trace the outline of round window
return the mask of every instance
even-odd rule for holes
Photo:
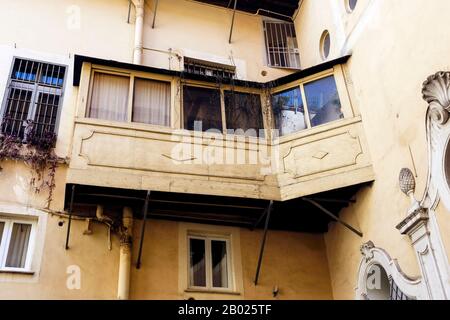
[[[346,0],[346,4],[347,10],[349,13],[353,12],[357,4],[358,0]]]
[[[328,31],[329,30],[325,30],[322,35],[321,40],[321,44],[320,46],[321,50],[321,54],[323,60],[327,59],[330,53],[331,42],[330,35]]]

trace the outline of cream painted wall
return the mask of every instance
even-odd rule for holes
[[[358,226],[364,234],[364,239],[358,238],[338,225],[332,225],[329,233],[325,236],[327,247],[334,298],[353,299],[358,267],[360,259],[359,246],[364,242],[370,240],[399,260],[400,265],[408,275],[419,275],[418,267],[409,239],[399,234],[395,227],[406,215],[409,201],[400,191],[398,185],[398,175],[401,167],[417,168],[417,185],[416,198],[421,199],[427,178],[427,150],[425,130],[425,115],[427,104],[421,99],[421,85],[428,76],[440,70],[448,71],[450,64],[448,58],[450,51],[450,44],[441,40],[447,37],[446,16],[450,9],[450,2],[443,0],[438,0],[425,3],[420,0],[400,0],[396,1],[378,0],[360,0],[354,13],[348,14],[341,4],[338,15],[340,23],[333,19],[328,0],[305,0],[296,22],[297,30],[302,30],[299,38],[303,67],[320,62],[319,41],[322,30],[329,29],[331,34],[332,48],[331,56],[335,57],[350,50],[353,55],[347,65],[348,82],[354,95],[354,100],[361,113],[377,179],[372,187],[367,187],[356,195],[357,203],[344,210],[340,215],[344,220]],[[450,231],[448,212],[440,208],[438,215],[442,237],[448,252]],[[344,50],[335,36],[343,26],[347,42]]]
[[[0,272],[0,299],[116,299],[119,258],[119,241],[117,236],[112,236],[112,250],[108,251],[107,226],[96,223],[91,225],[92,235],[82,235],[86,227],[85,221],[73,220],[70,239],[70,248],[67,252],[64,248],[67,226],[67,219],[62,227],[58,226],[58,222],[63,220],[56,216],[49,216],[47,226],[44,250],[39,274],[34,277],[30,275],[18,275],[2,278]],[[237,298],[244,299],[272,299],[272,290],[274,285],[278,285],[280,293],[277,299],[327,299],[332,298],[323,235],[308,235],[285,232],[270,231],[261,271],[260,283],[256,288],[253,283],[257,262],[259,248],[262,232],[236,228],[241,233],[241,257],[243,272],[244,292]],[[151,220],[147,222],[141,270],[135,268],[139,244],[141,227],[140,221],[135,221],[134,230],[130,293],[130,299],[184,299],[183,295],[179,294],[178,285],[179,274],[178,263],[178,242],[179,230],[177,222]],[[79,266],[81,273],[81,290],[69,290],[66,285],[68,277],[67,268],[74,265]],[[200,299],[214,299],[216,294],[202,294]],[[226,299],[236,296],[220,295]]]

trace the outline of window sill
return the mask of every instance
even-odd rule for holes
[[[194,293],[211,294],[230,295],[240,296],[241,294],[240,292],[230,291],[213,290],[205,289],[193,289],[189,288],[184,291],[187,293]]]
[[[8,270],[0,269],[0,274],[14,274],[29,275],[31,276],[35,274],[35,272],[34,271],[18,270]]]

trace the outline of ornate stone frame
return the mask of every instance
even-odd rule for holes
[[[411,278],[404,274],[400,268],[396,259],[392,259],[386,251],[380,248],[375,247],[375,246],[371,240],[361,246],[361,252],[363,256],[360,263],[358,271],[358,279],[355,298],[358,300],[367,300],[367,283],[368,273],[370,269],[374,264],[378,264],[385,270],[388,277],[393,279],[393,280],[401,291],[408,296],[417,299],[426,299],[427,297],[425,288],[421,279]]]

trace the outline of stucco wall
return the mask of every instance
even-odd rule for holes
[[[116,299],[119,259],[119,241],[116,235],[112,235],[112,251],[108,250],[107,226],[95,223],[91,225],[92,235],[82,235],[87,226],[84,221],[73,220],[70,238],[70,248],[67,252],[64,248],[66,236],[67,221],[61,226],[57,225],[61,218],[49,216],[47,226],[44,250],[41,259],[40,272],[34,276],[30,275],[15,275],[5,276],[0,274],[0,299]],[[258,287],[253,285],[262,233],[258,231],[251,231],[237,228],[240,233],[241,253],[237,260],[242,262],[244,290],[237,296],[219,295],[223,298],[254,299],[272,299],[272,290],[276,284],[280,291],[278,299],[328,299],[332,297],[324,242],[322,235],[310,235],[285,232],[270,231],[268,238]],[[134,235],[131,276],[130,299],[185,299],[184,293],[179,292],[178,245],[179,223],[166,221],[150,220],[146,225],[146,231],[141,269],[135,268],[140,239],[141,224],[137,219],[134,226]],[[79,290],[69,290],[66,285],[70,275],[67,268],[74,265],[80,268],[81,286]],[[199,299],[215,299],[216,295],[202,294]]]
[[[299,38],[304,66],[320,62],[319,47],[320,35],[324,29],[330,29],[332,48],[330,58],[346,53],[353,53],[347,67],[347,73],[354,100],[362,116],[376,177],[375,183],[356,194],[357,203],[344,210],[340,215],[344,220],[358,226],[364,234],[362,240],[338,225],[332,225],[329,233],[325,236],[327,247],[334,298],[353,299],[356,282],[357,268],[360,260],[359,247],[365,241],[372,240],[376,245],[385,249],[393,258],[397,258],[401,267],[409,275],[418,275],[418,267],[409,239],[398,232],[395,227],[406,215],[409,201],[398,189],[398,174],[402,167],[417,168],[417,186],[416,197],[420,200],[426,183],[428,161],[425,128],[425,115],[427,104],[421,99],[421,85],[428,76],[440,70],[449,70],[448,60],[450,45],[443,40],[446,36],[446,14],[450,9],[450,2],[439,0],[425,3],[419,0],[401,0],[397,1],[369,0],[359,1],[355,12],[348,14],[343,6],[344,0],[339,6],[338,19],[332,14],[329,0],[306,0],[296,22],[297,29],[303,31]],[[441,234],[448,251],[449,239],[448,212],[442,214],[443,209],[439,209]],[[338,36],[343,31],[345,35],[343,42]]]

